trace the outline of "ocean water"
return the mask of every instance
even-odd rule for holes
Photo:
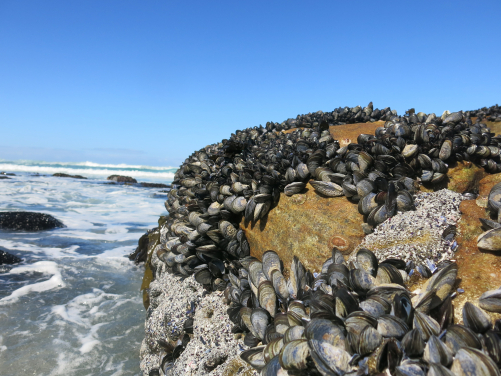
[[[16,173],[10,179],[0,179],[0,211],[32,211],[52,214],[68,227],[44,232],[17,232],[0,230],[0,248],[22,258],[22,263],[8,266],[0,266],[0,375],[139,375],[139,347],[144,334],[145,313],[140,290],[143,267],[135,265],[125,257],[136,248],[138,239],[146,230],[156,226],[159,215],[166,214],[163,204],[166,194],[160,190],[133,186],[104,184],[107,175],[122,174],[135,177],[139,181],[166,183],[172,180],[175,168],[80,163],[64,164],[19,161],[15,162],[0,161],[0,171]],[[57,172],[85,175],[91,179],[85,180],[53,177],[49,175]]]

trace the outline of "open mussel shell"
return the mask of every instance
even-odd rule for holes
[[[473,304],[469,302],[466,302],[463,308],[463,322],[465,326],[470,328],[475,332],[480,334],[484,333],[492,327],[490,318],[482,309],[477,307]]]
[[[452,373],[458,376],[474,375],[497,376],[501,375],[499,369],[492,359],[491,359],[480,350],[472,348],[460,348],[454,358],[451,369]]]
[[[409,294],[404,292],[395,294],[393,301],[393,314],[401,319],[409,325],[412,321],[414,317],[414,309],[412,306],[412,302]]]
[[[375,356],[375,360],[376,364],[375,367],[378,372],[384,372],[387,368],[391,374],[395,374],[395,368],[400,364],[403,354],[397,342],[393,337],[389,339],[385,339],[382,344],[377,350]]]

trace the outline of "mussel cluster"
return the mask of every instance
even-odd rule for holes
[[[371,250],[362,249],[357,252],[356,261],[347,265],[341,253],[335,247],[332,256],[324,262],[321,273],[315,276],[305,269],[297,258],[293,258],[288,281],[283,276],[283,266],[276,252],[269,251],[264,254],[262,262],[250,256],[240,261],[241,268],[229,272],[231,283],[225,291],[225,296],[230,305],[228,312],[230,319],[235,323],[234,332],[247,332],[243,342],[252,348],[241,353],[241,358],[260,371],[262,375],[357,375],[382,373],[388,369],[392,375],[498,375],[501,362],[501,320],[493,327],[489,317],[483,310],[470,303],[466,303],[463,310],[464,325],[454,324],[454,312],[451,298],[458,270],[456,263],[442,262],[419,294],[411,294],[402,281],[406,264],[392,258],[379,263]],[[486,293],[480,304],[489,309],[501,307],[501,294],[496,291]]]
[[[488,209],[496,221],[480,218],[483,230],[487,231],[480,235],[477,240],[477,244],[479,248],[490,251],[500,251],[501,249],[501,183],[496,183],[491,189],[488,196]]]
[[[264,344],[264,333],[279,317],[291,327],[297,326],[290,341],[283,340],[280,354],[287,348],[287,354],[299,354],[306,363],[297,366],[280,366],[292,371],[306,369],[313,374],[343,374],[356,365],[351,354],[358,354],[362,360],[379,336],[384,339],[378,345],[382,350],[377,369],[402,369],[408,365],[401,360],[404,349],[399,341],[411,328],[418,329],[412,320],[449,304],[445,298],[436,299],[437,292],[432,288],[419,308],[417,304],[411,305],[409,295],[403,284],[402,264],[397,261],[383,263],[378,266],[380,275],[361,267],[349,267],[335,260],[320,274],[325,280],[313,277],[297,259],[292,266],[288,288],[281,268],[260,266],[250,256],[250,247],[244,233],[239,227],[240,221],[258,222],[279,202],[281,192],[290,195],[301,193],[308,183],[320,194],[328,197],[343,196],[356,203],[369,229],[399,212],[414,209],[413,195],[421,180],[424,184],[439,185],[446,179],[449,164],[462,160],[474,161],[491,173],[501,171],[500,138],[494,136],[482,121],[483,117],[496,118],[500,111],[497,106],[469,112],[444,113],[441,117],[410,111],[403,117],[388,108],[379,111],[370,103],[367,107],[341,108],[325,113],[321,111],[285,121],[235,132],[230,138],[197,151],[187,158],[176,173],[165,206],[169,213],[160,227],[161,243],[156,256],[166,264],[167,271],[183,276],[195,275],[195,279],[209,290],[226,290],[231,283],[231,301],[242,306],[230,308],[230,316],[238,320],[238,328],[249,331],[255,339]],[[377,333],[379,316],[367,319],[374,330],[365,333],[369,341],[363,351],[353,343],[361,332],[350,329],[345,323],[350,314],[363,316],[360,306],[371,303],[382,306],[382,316],[392,314],[398,324],[387,323],[394,319],[384,317],[381,326],[405,324],[402,336]],[[335,125],[384,120],[384,126],[377,129],[374,135],[362,134],[354,141],[345,145],[332,138],[328,128]],[[336,341],[344,344],[344,348],[321,340],[314,328],[304,324],[317,318],[329,321],[340,331]],[[257,366],[272,371],[281,363],[276,354]],[[453,274],[454,266],[447,265],[432,277]],[[332,350],[336,353],[335,359],[345,359],[338,365],[327,360]],[[476,349],[464,357],[477,358]],[[297,332],[302,326],[306,331],[302,338]],[[406,296],[398,303],[394,302],[396,296]],[[385,277],[390,281],[388,286],[381,282]],[[274,303],[267,299],[268,295],[276,297]],[[470,119],[479,116],[474,124]],[[250,273],[258,273],[254,280]]]

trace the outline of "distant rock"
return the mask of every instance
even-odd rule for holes
[[[18,263],[22,261],[20,258],[2,250],[0,250],[0,265]]]
[[[86,179],[88,178],[80,175],[71,175],[63,173],[56,173],[51,176],[58,177],[70,178],[81,179]]]
[[[164,184],[160,183],[154,183],[140,182],[140,183],[142,187],[153,188],[171,188],[171,185]]]
[[[0,175],[0,179],[12,179],[6,176]]]
[[[112,175],[107,178],[107,179],[118,183],[137,183],[137,180],[131,177],[119,175]]]
[[[65,227],[63,223],[49,214],[38,213],[34,212],[2,212],[0,215],[0,228],[3,229],[15,230],[34,231],[49,230],[51,229]]]
[[[0,172],[0,175],[15,176],[17,176],[13,173]]]

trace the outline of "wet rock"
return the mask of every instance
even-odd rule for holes
[[[73,175],[62,173],[56,173],[51,176],[58,177],[70,178],[81,179],[87,179],[86,177],[79,175]]]
[[[49,214],[38,213],[34,212],[4,212],[0,214],[0,228],[4,229],[15,230],[34,231],[49,230],[51,229],[65,227],[63,223]]]
[[[337,246],[343,253],[348,254],[360,243],[364,236],[362,228],[363,218],[358,212],[357,205],[349,201],[344,197],[327,198],[316,193],[312,186],[308,184],[306,193],[295,195],[291,197],[281,194],[279,204],[268,213],[267,217],[256,224],[241,222],[241,228],[245,229],[245,234],[250,246],[252,256],[262,259],[263,253],[270,249],[276,251],[285,265],[290,265],[293,257],[297,255],[307,269],[319,270],[326,258],[330,257],[333,246]]]
[[[2,250],[0,250],[0,265],[8,264],[12,264],[21,262],[22,260],[18,257],[7,252]]]
[[[131,177],[119,175],[112,175],[107,178],[107,179],[118,183],[137,183],[137,180]]]
[[[164,184],[160,183],[155,183],[142,182],[138,183],[143,187],[150,188],[171,188],[171,185]]]

